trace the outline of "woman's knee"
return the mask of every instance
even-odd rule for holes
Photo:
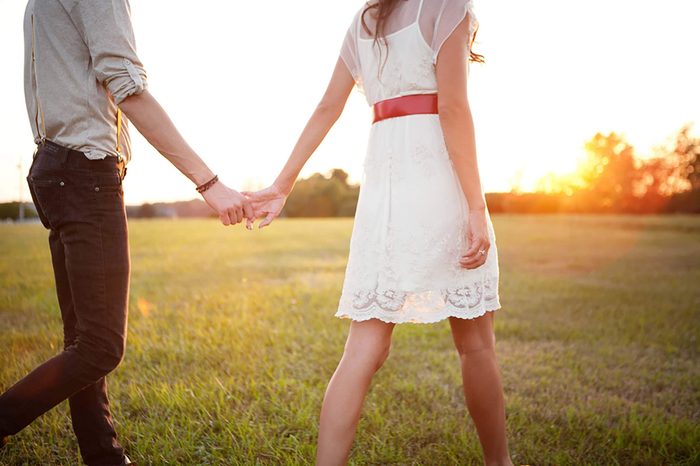
[[[357,364],[370,369],[372,372],[376,372],[383,364],[389,356],[391,347],[391,327],[386,328],[381,325],[374,325],[374,328],[367,327],[363,328],[353,328],[346,343],[343,359],[352,364]]]
[[[373,373],[380,369],[389,356],[391,343],[390,342],[376,342],[372,344],[359,347],[352,345],[346,345],[343,357],[345,361],[351,364],[360,366],[367,369]]]
[[[388,358],[391,350],[391,338],[387,337],[386,339],[378,343],[374,351],[375,371],[379,370]]]
[[[451,324],[454,344],[459,355],[463,357],[472,353],[479,352],[486,350],[493,350],[495,347],[495,337],[489,314],[475,319],[451,319]]]

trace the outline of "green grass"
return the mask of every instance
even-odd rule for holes
[[[142,464],[311,464],[314,455],[318,413],[325,386],[341,355],[349,322],[333,318],[342,282],[352,221],[348,220],[284,220],[261,232],[229,229],[204,221],[131,221],[133,265],[129,341],[125,363],[110,377],[111,398],[120,436],[129,454]],[[505,385],[509,435],[514,462],[535,465],[687,465],[700,464],[700,221],[700,217],[494,216],[501,264],[501,309],[496,315],[497,346]],[[480,464],[480,448],[463,403],[458,363],[446,322],[425,326],[409,324],[397,327],[391,356],[375,379],[363,413],[350,464]],[[0,390],[6,389],[34,366],[59,351],[61,330],[44,229],[37,225],[0,225]],[[22,431],[0,455],[0,465],[74,465],[80,463],[65,403]]]

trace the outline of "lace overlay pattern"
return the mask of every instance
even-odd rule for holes
[[[497,310],[500,306],[498,296],[489,285],[476,282],[471,285],[435,291],[429,291],[413,293],[391,290],[362,290],[354,292],[348,299],[342,299],[340,308],[335,317],[346,318],[359,321],[375,318],[390,323],[434,323],[450,317],[470,319],[482,316],[487,312]]]
[[[383,121],[372,128],[363,181],[357,209],[344,285],[337,316],[359,320],[375,318],[394,323],[411,322],[430,323],[450,317],[475,318],[500,307],[498,292],[498,264],[496,241],[490,219],[488,224],[491,244],[486,263],[476,270],[461,269],[458,260],[467,249],[468,208],[446,148],[438,118],[433,115],[417,115]]]

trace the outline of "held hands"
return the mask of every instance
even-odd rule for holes
[[[274,184],[260,191],[240,193],[227,187],[222,182],[218,182],[202,194],[206,202],[217,212],[222,223],[226,226],[239,224],[245,217],[247,229],[251,229],[255,219],[264,218],[259,225],[259,229],[270,225],[275,218],[279,217],[287,199],[287,195]],[[486,209],[469,210],[469,217],[467,237],[469,248],[461,258],[459,262],[461,267],[467,269],[475,269],[485,264],[490,246]]]
[[[227,226],[239,224],[244,218],[248,219],[248,226],[255,217],[253,209],[249,200],[240,193],[228,187],[219,180],[202,194],[202,195],[207,204],[217,212],[223,225]]]
[[[244,192],[245,197],[250,201],[253,209],[255,218],[265,218],[259,223],[259,228],[263,228],[271,224],[273,220],[279,216],[286,202],[287,195],[279,188],[274,184],[269,187],[256,192]],[[247,220],[247,227],[252,229],[252,219]]]
[[[485,208],[476,210],[470,210],[469,215],[469,223],[467,237],[469,247],[465,254],[460,259],[460,267],[467,269],[474,269],[479,267],[485,263],[490,246],[490,241],[488,231],[487,217]]]

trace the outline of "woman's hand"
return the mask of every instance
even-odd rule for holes
[[[255,218],[265,218],[259,225],[259,228],[263,228],[271,224],[273,220],[279,216],[286,202],[287,195],[279,188],[274,183],[272,186],[256,192],[245,192],[243,193],[250,202],[253,208]],[[252,220],[248,219],[248,228],[252,227]]]
[[[479,267],[485,263],[490,246],[487,217],[485,208],[476,210],[470,210],[469,215],[468,229],[467,238],[469,247],[465,254],[460,259],[460,266],[467,269],[474,269]]]

